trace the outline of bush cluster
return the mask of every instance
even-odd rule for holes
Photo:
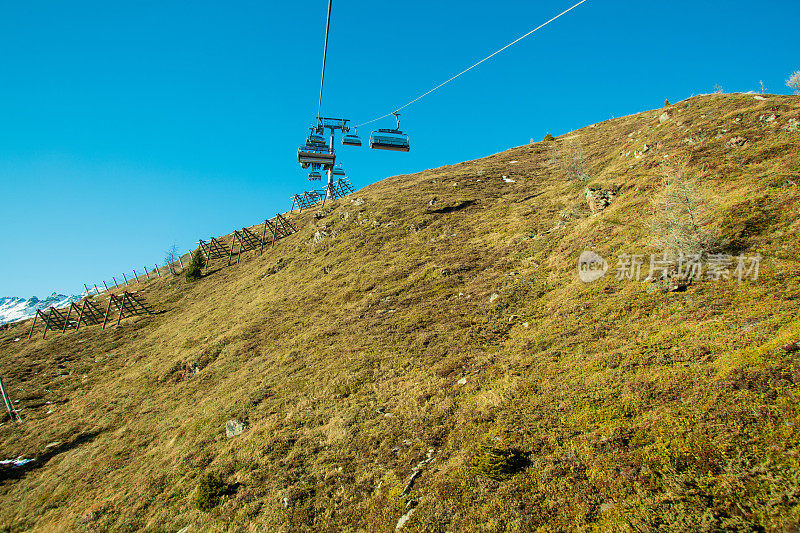
[[[194,501],[196,508],[206,513],[218,505],[224,490],[224,485],[219,477],[211,473],[206,473],[200,479],[195,496]]]
[[[471,459],[471,469],[473,473],[498,481],[506,480],[529,464],[527,454],[517,449],[506,449],[480,445],[478,453]]]

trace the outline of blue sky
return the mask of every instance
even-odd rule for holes
[[[82,291],[82,286],[160,261],[173,241],[186,251],[200,239],[220,235],[288,210],[290,194],[312,188],[296,161],[296,151],[316,113],[327,1],[286,2],[260,1],[219,2],[189,1],[73,2],[2,2],[0,13],[0,296],[29,296]],[[339,156],[356,188],[390,176],[473,159],[610,118],[661,106],[665,97],[674,102],[721,86],[725,92],[757,90],[762,79],[768,92],[787,94],[784,80],[800,66],[800,48],[796,36],[800,12],[797,1],[661,2],[592,0],[404,111],[401,126],[411,135],[411,153],[339,148]],[[334,0],[322,114],[363,122],[387,113],[572,5],[573,1],[456,0],[387,2]],[[373,126],[392,127],[393,118]]]

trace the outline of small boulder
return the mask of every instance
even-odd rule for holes
[[[225,428],[226,432],[226,437],[231,438],[240,435],[247,427],[245,423],[237,419],[233,419],[226,422]]]
[[[737,136],[732,138],[725,144],[729,147],[733,147],[736,146],[741,147],[745,146],[748,142],[746,138],[739,136]]]
[[[691,279],[685,278],[673,278],[661,280],[661,287],[662,292],[684,292],[691,284]]]
[[[615,506],[615,502],[609,500],[607,501],[606,501],[600,505],[600,511],[601,513],[605,513],[612,510]]]

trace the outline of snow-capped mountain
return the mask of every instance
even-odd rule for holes
[[[0,297],[0,325],[11,322],[14,322],[33,317],[37,310],[44,310],[52,306],[58,308],[62,308],[67,306],[72,302],[79,302],[84,296],[84,294],[68,296],[54,292],[48,297],[42,300],[34,296],[29,299],[14,297]]]

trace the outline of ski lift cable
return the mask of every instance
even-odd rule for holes
[[[532,34],[576,8],[588,0],[581,0],[579,2],[523,35],[486,57],[443,82],[400,107],[391,112],[366,122],[360,124],[356,127],[360,127],[377,121],[390,116],[395,113],[409,106],[442,87],[453,81],[459,77],[483,63]]]
[[[328,4],[327,15],[327,21],[326,26],[324,48],[322,70],[320,88],[319,102],[318,109],[317,117],[321,117],[321,108],[323,93],[324,78],[325,72],[326,60],[328,43],[328,39],[330,26],[331,16],[332,0],[329,0]]]

